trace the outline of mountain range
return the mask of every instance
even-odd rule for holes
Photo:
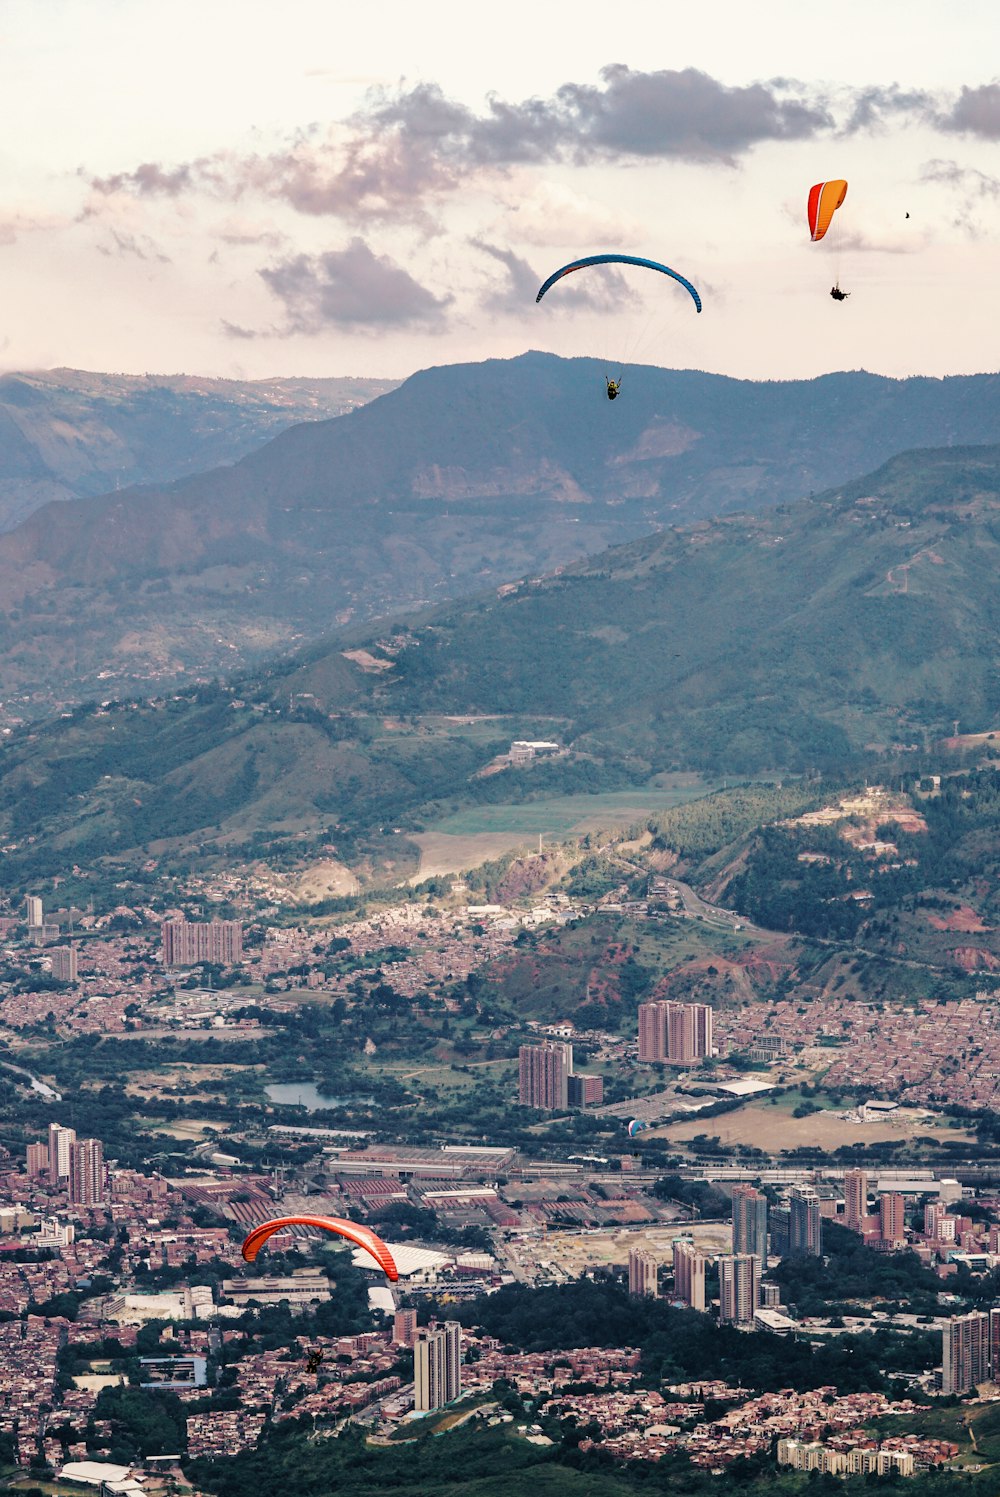
[[[336,378],[241,381],[184,376],[136,376],[60,369],[14,373],[0,375],[0,531],[10,529],[45,503],[95,495],[134,484],[166,483],[242,457],[293,423],[337,416],[394,387],[395,381]]]
[[[450,603],[418,619],[336,637],[234,680],[143,702],[79,709],[44,727],[11,735],[0,768],[0,833],[11,870],[49,871],[115,853],[133,867],[139,859],[317,852],[369,869],[398,864],[404,833],[432,823],[459,806],[645,782],[675,766],[721,774],[860,770],[877,752],[904,753],[951,732],[957,717],[966,731],[989,728],[1000,705],[997,640],[1000,635],[1000,445],[912,451],[837,489],[753,516],[731,515],[659,532],[544,576]],[[515,738],[553,738],[566,753],[525,769],[501,768],[496,756]]]
[[[62,708],[81,699],[154,690],[262,662],[271,654],[381,616],[396,620],[440,602],[564,567],[611,545],[733,510],[773,508],[867,471],[914,444],[1000,442],[1000,378],[992,375],[896,381],[859,372],[788,383],[755,383],[688,371],[636,370],[614,406],[605,399],[601,365],[530,353],[516,359],[426,370],[346,416],[292,427],[236,463],[166,485],[135,487],[67,504],[46,505],[0,541],[0,690],[9,720]]]

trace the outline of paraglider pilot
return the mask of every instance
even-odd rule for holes
[[[845,293],[840,289],[839,285],[836,285],[831,288],[830,294],[833,299],[838,302],[841,302],[845,300],[849,297],[850,293]]]
[[[616,399],[619,393],[620,381],[613,380],[606,377],[607,393],[608,399],[612,401]]]

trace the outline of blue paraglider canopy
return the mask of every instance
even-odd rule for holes
[[[688,291],[694,301],[698,313],[702,312],[702,301],[696,288],[683,276],[666,265],[645,258],[618,254],[600,254],[579,259],[566,265],[555,272],[543,283],[536,297],[536,303],[540,302],[544,295],[558,280],[575,271],[588,267],[609,264],[632,265],[656,271],[674,279]]]

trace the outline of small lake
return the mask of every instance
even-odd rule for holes
[[[309,1112],[360,1105],[370,1105],[374,1103],[374,1097],[357,1095],[349,1096],[328,1096],[321,1093],[315,1083],[307,1082],[271,1084],[265,1088],[269,1100],[277,1105],[294,1106],[304,1106]]]

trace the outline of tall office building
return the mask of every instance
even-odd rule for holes
[[[665,1000],[639,1005],[639,1061],[667,1060],[676,1063],[688,1063],[713,1054],[713,1012],[710,1006],[701,1004],[686,1004]]]
[[[84,1139],[70,1145],[70,1167],[68,1187],[69,1204],[83,1206],[98,1206],[103,1203],[105,1190],[105,1178],[102,1142],[96,1139]]]
[[[992,1362],[990,1342],[991,1316],[983,1312],[971,1312],[952,1318],[944,1327],[943,1338],[942,1393],[961,1395],[971,1392],[992,1375]]]
[[[705,1285],[706,1260],[690,1239],[676,1239],[673,1244],[674,1298],[693,1309],[703,1312],[706,1308]]]
[[[732,1246],[734,1254],[752,1254],[759,1257],[762,1268],[767,1264],[767,1198],[752,1186],[740,1184],[734,1187],[732,1195],[732,1210],[733,1232]]]
[[[26,913],[26,922],[29,928],[41,927],[44,923],[43,902],[40,897],[30,895],[25,897]]]
[[[904,1195],[893,1192],[880,1195],[880,1235],[883,1242],[904,1243],[906,1238],[905,1217],[905,1204]]]
[[[76,1130],[63,1127],[56,1123],[50,1123],[48,1133],[48,1170],[50,1180],[55,1183],[70,1176],[70,1148],[76,1141]]]
[[[26,1167],[29,1178],[37,1179],[47,1172],[49,1164],[49,1152],[48,1145],[42,1141],[28,1144],[26,1154]]]
[[[74,946],[58,946],[50,949],[49,954],[51,965],[51,975],[55,980],[65,982],[77,982],[77,953]]]
[[[805,1186],[792,1188],[789,1194],[789,1244],[788,1251],[790,1256],[819,1256],[822,1252],[822,1222],[819,1197],[814,1189]]]
[[[628,1285],[630,1295],[656,1297],[658,1292],[658,1261],[652,1254],[642,1249],[631,1249],[628,1256]]]
[[[719,1259],[720,1287],[720,1322],[743,1325],[752,1323],[759,1303],[760,1260],[753,1254],[721,1255]]]
[[[573,1056],[572,1045],[563,1043],[544,1043],[537,1045],[524,1045],[519,1048],[519,1100],[521,1105],[547,1110],[565,1110],[568,1105],[568,1078],[572,1071]]]
[[[850,1229],[856,1231],[860,1230],[864,1219],[868,1213],[868,1177],[866,1169],[852,1168],[845,1172],[844,1186],[845,1194],[845,1225]]]
[[[165,967],[182,967],[208,962],[224,966],[238,964],[242,959],[242,924],[237,921],[190,922],[183,920],[170,920],[161,922],[162,960]]]
[[[414,1375],[415,1381],[414,1410],[424,1412],[429,1412],[442,1407],[461,1395],[461,1327],[459,1323],[448,1321],[445,1325],[418,1332],[414,1345]]]

